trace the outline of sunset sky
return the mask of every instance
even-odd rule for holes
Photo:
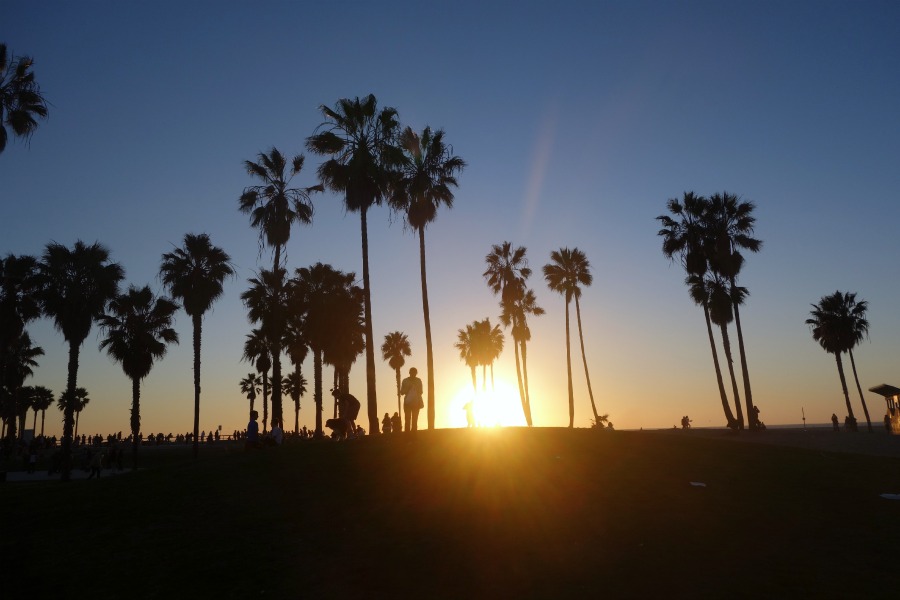
[[[252,182],[241,163],[274,146],[287,155],[308,154],[296,185],[313,186],[320,158],[305,151],[304,141],[322,121],[318,106],[373,92],[381,105],[395,107],[404,126],[445,128],[446,139],[467,163],[453,205],[426,232],[439,427],[464,425],[461,391],[471,388],[469,373],[453,346],[457,330],[476,319],[498,320],[499,308],[481,276],[490,245],[507,240],[527,248],[534,290],[547,315],[530,320],[529,372],[536,426],[567,426],[564,299],[548,290],[539,271],[554,249],[578,246],[590,259],[595,283],[581,296],[586,350],[597,406],[620,428],[670,427],[687,413],[697,426],[724,426],[702,311],[688,297],[681,268],[662,256],[655,217],[686,190],[708,195],[727,190],[755,203],[761,253],[749,257],[740,281],[751,293],[741,313],[755,400],[766,423],[822,423],[846,413],[834,359],[813,342],[806,321],[811,303],[836,290],[853,291],[869,302],[870,338],[855,353],[863,390],[880,383],[900,384],[900,265],[897,238],[900,207],[900,6],[895,2],[341,2],[61,2],[5,0],[0,4],[0,40],[17,54],[28,54],[51,111],[28,144],[12,140],[0,157],[0,253],[40,255],[47,242],[102,241],[126,270],[126,284],[159,286],[160,257],[190,232],[205,232],[231,255],[238,274],[204,322],[201,430],[221,426],[226,433],[246,425],[247,402],[237,384],[253,368],[240,360],[249,324],[238,296],[272,253],[259,251],[256,232],[237,208],[239,194]],[[426,372],[417,240],[385,206],[368,213],[374,332],[378,346],[389,331],[407,332],[414,351],[407,364]],[[143,432],[188,432],[193,420],[190,320],[179,311],[176,324],[182,340],[143,382]],[[362,276],[359,216],[344,213],[340,196],[317,194],[313,225],[295,228],[286,254],[289,270],[321,261]],[[80,420],[79,433],[128,432],[131,387],[120,366],[99,352],[96,328],[83,345],[78,381],[92,397]],[[30,384],[64,390],[68,347],[47,320],[40,320],[29,328],[46,355]],[[590,426],[590,407],[575,336],[573,359],[577,427]],[[396,410],[393,371],[377,356],[378,414]],[[497,382],[516,386],[511,337],[495,369]],[[351,372],[351,391],[365,403],[365,357],[361,356]],[[865,391],[873,421],[880,422],[885,408],[881,398]],[[302,401],[301,426],[315,423],[311,391]],[[48,434],[61,433],[61,415],[54,407],[47,415]],[[854,412],[863,420],[858,394],[850,389]],[[286,430],[293,428],[293,412],[285,405]],[[312,385],[311,361],[303,370]]]

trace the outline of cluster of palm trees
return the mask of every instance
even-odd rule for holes
[[[47,118],[48,112],[47,105],[32,70],[34,60],[27,56],[17,56],[7,49],[6,44],[0,43],[0,154],[5,149],[9,135],[6,128],[11,128],[13,135],[27,140],[37,127],[37,118]]]
[[[850,358],[853,374],[867,423],[868,431],[873,432],[871,421],[860,383],[853,354],[853,348],[868,336],[869,325],[866,315],[868,308],[867,300],[856,300],[857,293],[835,291],[832,295],[823,296],[818,304],[812,304],[811,316],[805,323],[810,326],[813,339],[827,352],[834,355],[836,362],[847,410],[847,426],[852,430],[857,430],[857,423],[851,405],[841,355],[846,352]]]
[[[742,251],[758,252],[763,242],[753,237],[755,218],[753,212],[755,205],[727,192],[706,197],[685,191],[682,200],[670,199],[667,203],[669,214],[656,217],[662,227],[657,234],[663,238],[662,249],[665,256],[671,260],[678,259],[686,273],[685,283],[694,302],[703,308],[722,405],[728,427],[736,430],[743,429],[745,425],[738,383],[735,375],[728,327],[733,321],[736,330],[747,413],[747,423],[750,430],[758,429],[757,411],[753,400],[741,325],[739,308],[749,294],[747,289],[738,285],[737,280],[745,260]],[[734,399],[734,413],[731,408],[724,384],[712,327],[713,323],[719,327]]]
[[[374,95],[339,100],[334,107],[320,106],[323,121],[306,140],[306,149],[325,158],[317,169],[319,183],[305,188],[290,187],[291,181],[303,168],[304,157],[298,154],[289,163],[277,148],[260,154],[258,162],[245,161],[246,171],[260,183],[245,189],[239,200],[239,209],[250,216],[251,226],[259,229],[260,245],[271,247],[274,255],[272,270],[262,269],[242,297],[256,328],[248,337],[244,355],[262,375],[260,383],[253,383],[254,373],[240,383],[251,403],[261,387],[264,401],[264,430],[268,422],[282,420],[282,353],[287,352],[295,366],[295,379],[303,380],[298,368],[307,351],[313,351],[317,434],[321,434],[321,368],[323,361],[335,367],[335,386],[346,392],[349,369],[361,352],[366,354],[367,410],[370,432],[377,432],[379,420],[375,384],[375,367],[367,224],[369,209],[386,201],[392,210],[402,215],[406,225],[418,233],[427,367],[427,415],[429,429],[434,427],[434,383],[430,318],[427,293],[424,230],[435,220],[440,206],[452,207],[456,176],[466,165],[444,141],[445,132],[427,127],[420,133],[400,125],[395,108],[380,108]],[[353,286],[354,273],[346,274],[322,264],[297,270],[295,279],[288,280],[284,252],[293,224],[311,224],[313,211],[310,195],[327,189],[342,196],[346,210],[360,214],[363,287]],[[314,323],[311,310],[327,311],[329,319]],[[311,330],[330,322],[333,328],[324,330],[319,340]],[[271,382],[272,417],[265,414]],[[322,308],[315,305],[322,298],[329,299]],[[361,319],[357,311],[357,301],[361,302]]]

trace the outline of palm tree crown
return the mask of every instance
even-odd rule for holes
[[[28,139],[37,127],[37,118],[46,118],[48,114],[46,103],[32,70],[34,60],[27,56],[16,56],[9,52],[5,44],[0,44],[0,154],[5,149],[8,137],[6,127],[10,128],[15,136]]]

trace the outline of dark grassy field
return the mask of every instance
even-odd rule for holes
[[[137,473],[91,481],[1,484],[0,598],[35,597],[184,598],[412,597],[419,598],[745,598],[895,598],[900,584],[900,502],[879,498],[882,492],[900,492],[900,459],[736,443],[684,434],[553,429],[479,431],[453,430],[419,432],[417,439],[385,436],[344,443],[305,443],[257,452],[207,450],[195,464],[187,450],[145,455],[147,468]]]

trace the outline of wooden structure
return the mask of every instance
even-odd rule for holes
[[[885,428],[892,434],[900,434],[900,388],[895,387],[887,384],[882,384],[869,388],[869,391],[880,395],[885,399],[886,405],[886,413],[884,419]]]

